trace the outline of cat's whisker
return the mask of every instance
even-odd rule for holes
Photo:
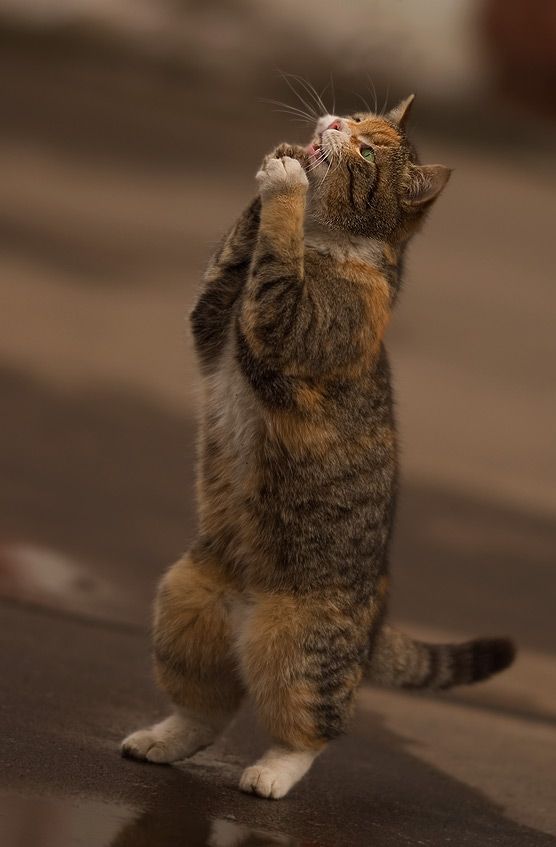
[[[333,162],[333,157],[334,153],[333,152],[329,159],[329,162],[328,167],[318,187],[321,188],[325,180],[328,176],[330,172]]]
[[[380,115],[383,116],[387,108],[388,104],[388,100],[389,96],[390,87],[388,84],[386,91],[386,93],[384,101]]]
[[[340,155],[336,164],[332,171],[331,170],[330,176],[332,176],[335,174],[342,164],[343,158],[340,150]]]
[[[296,115],[286,110],[282,109],[273,109],[272,111],[275,113],[280,113],[285,114],[289,116],[291,120],[300,122],[304,123],[308,123],[312,125],[314,123],[312,119],[309,119],[303,116]]]
[[[282,77],[294,95],[301,103],[312,115],[315,120],[318,119],[319,115],[312,104],[308,103],[301,95],[297,89],[292,83],[288,77],[292,75],[286,74],[285,72],[279,71]]]
[[[319,117],[322,114],[326,114],[327,110],[322,100],[319,96],[318,93],[312,84],[307,81],[302,77],[294,74],[284,74],[285,80],[287,83],[289,78],[295,80],[298,84],[302,86],[305,91],[311,98],[316,106],[315,117]],[[306,102],[305,105],[309,105]]]
[[[356,97],[361,100],[364,105],[365,105],[366,109],[369,113],[372,113],[373,111],[366,99],[360,94],[356,92],[354,92]]]
[[[305,79],[298,75],[287,73],[286,75],[290,80],[294,80],[298,85],[302,86],[302,88],[308,95],[314,103],[316,107],[315,112],[316,110],[317,115],[322,107],[322,101],[320,101],[317,94],[315,90]]]
[[[332,113],[334,116],[336,109],[336,93],[333,78],[332,72],[330,72],[330,87],[332,99]]]
[[[324,102],[322,99],[323,96],[328,89],[330,85],[329,81],[324,87],[320,93],[319,98],[320,102],[324,107]],[[332,108],[332,112],[325,107],[325,112],[333,114],[334,112],[334,107]]]
[[[297,107],[284,102],[266,98],[261,98],[261,102],[281,107],[284,110],[298,115],[306,119],[309,123],[314,123],[315,119],[314,116]]]
[[[326,178],[328,175],[330,168],[330,164],[327,170],[319,184],[318,188],[320,189],[324,183]]]
[[[317,169],[317,167],[324,163],[327,159],[323,156],[321,156],[312,164],[306,169],[306,173],[309,173]]]
[[[372,88],[374,107],[374,113],[376,114],[378,110],[377,94],[375,85],[370,73],[367,73],[367,77],[370,84]]]

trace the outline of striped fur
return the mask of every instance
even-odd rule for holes
[[[432,647],[415,642],[385,625],[388,593],[388,553],[395,511],[398,474],[397,444],[389,366],[383,338],[400,288],[405,247],[448,179],[448,168],[420,165],[403,127],[409,106],[407,102],[384,118],[367,113],[334,120],[335,129],[317,129],[320,154],[284,144],[265,159],[257,176],[260,193],[239,218],[209,264],[191,324],[203,376],[198,472],[199,537],[190,552],[164,576],[157,596],[154,629],[155,664],[158,681],[177,705],[174,716],[125,739],[123,753],[153,761],[173,761],[207,743],[228,721],[247,692],[273,740],[273,747],[242,776],[241,789],[280,798],[303,774],[326,743],[346,730],[362,675],[393,686],[441,688],[482,679],[510,664],[513,654],[509,641],[484,640],[457,647]],[[373,161],[362,158],[362,145],[373,146]]]
[[[515,656],[515,647],[508,638],[482,638],[459,644],[430,644],[413,639],[385,624],[375,638],[366,671],[367,677],[373,682],[386,686],[412,689],[448,689],[458,685],[472,684],[486,679],[510,666]]]

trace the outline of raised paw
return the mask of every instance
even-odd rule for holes
[[[310,164],[311,160],[309,154],[305,148],[298,145],[294,145],[286,143],[282,143],[276,148],[272,154],[272,158],[280,158],[289,157],[298,160],[305,169]]]
[[[173,715],[165,720],[151,727],[136,731],[124,739],[121,746],[122,756],[161,764],[170,763],[188,757],[209,744],[214,740],[214,734],[209,728],[187,721],[179,715]]]
[[[269,195],[289,193],[293,191],[306,191],[308,186],[308,180],[300,161],[289,156],[284,156],[280,158],[267,157],[256,176],[261,195],[263,199]]]

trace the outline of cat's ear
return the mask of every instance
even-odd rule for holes
[[[452,170],[444,165],[434,164],[436,165],[410,165],[409,176],[408,181],[406,186],[405,203],[414,208],[422,207],[429,204],[437,198],[444,188],[450,177]]]
[[[415,98],[415,94],[411,94],[387,113],[386,117],[401,127],[403,128],[409,116]]]

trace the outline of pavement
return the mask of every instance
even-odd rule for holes
[[[235,789],[241,770],[266,744],[247,704],[218,745],[175,767],[144,765],[119,758],[118,743],[125,733],[163,715],[167,706],[151,680],[148,632],[150,605],[157,578],[195,537],[194,462],[196,372],[185,318],[210,248],[253,190],[253,174],[264,151],[300,129],[242,99],[208,104],[180,79],[71,58],[71,85],[66,56],[34,66],[19,48],[3,51],[0,90],[7,129],[0,143],[0,382],[3,438],[0,443],[0,710],[0,836],[3,847],[157,847],[161,845],[297,845],[307,847],[379,847],[390,845],[556,845],[556,632],[554,626],[556,512],[553,369],[555,292],[548,270],[552,261],[553,165],[536,162],[534,168],[420,128],[422,157],[456,166],[455,176],[409,258],[406,290],[389,335],[403,445],[402,495],[393,554],[393,619],[413,633],[441,640],[484,634],[513,635],[521,649],[514,668],[485,685],[432,697],[364,688],[352,734],[330,746],[306,779],[283,801],[271,803],[242,795]],[[211,113],[231,115],[224,131]]]

